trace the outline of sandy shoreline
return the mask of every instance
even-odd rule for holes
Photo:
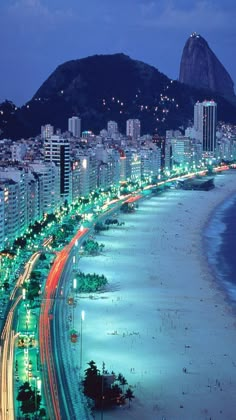
[[[103,360],[107,369],[122,373],[133,388],[136,397],[130,408],[126,407],[104,414],[104,419],[158,419],[177,420],[221,419],[234,420],[236,407],[236,319],[224,295],[212,277],[203,253],[202,231],[213,210],[228,196],[236,191],[236,172],[223,174],[216,178],[216,188],[208,192],[170,190],[160,196],[142,201],[136,214],[122,215],[118,219],[125,221],[125,225],[108,231],[97,236],[97,240],[105,244],[104,254],[97,257],[81,258],[79,268],[83,271],[103,274],[109,279],[109,290],[92,298],[83,297],[75,311],[75,316],[79,326],[81,309],[85,309],[86,317],[83,327],[83,361],[85,369],[88,361],[93,359],[101,370]]]

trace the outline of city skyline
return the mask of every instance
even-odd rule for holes
[[[228,0],[222,5],[220,1],[215,2],[207,1],[191,5],[186,0],[168,2],[142,1],[135,2],[131,0],[113,5],[104,0],[97,9],[95,0],[83,1],[78,5],[75,0],[71,1],[69,5],[63,0],[58,1],[38,0],[14,0],[10,2],[3,0],[0,5],[1,21],[2,54],[0,59],[2,78],[2,82],[0,100],[10,99],[19,106],[31,99],[36,91],[55,69],[59,65],[66,61],[85,57],[96,54],[110,54],[121,52],[152,65],[172,79],[178,79],[180,61],[184,45],[190,34],[195,31],[201,34],[206,40],[213,51],[225,67],[235,82],[236,74],[234,60],[232,56],[236,35],[233,23],[235,14],[235,5],[233,1]]]
[[[0,420],[29,419],[129,419],[234,419],[236,380],[232,370],[236,365],[235,309],[236,297],[235,265],[236,157],[236,96],[233,90],[236,74],[234,52],[236,0],[197,0],[130,0],[115,2],[106,0],[0,0],[1,70],[0,101],[0,324],[1,335],[0,358]]]

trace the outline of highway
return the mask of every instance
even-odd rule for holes
[[[67,247],[62,251],[63,255],[67,255],[63,263],[63,268],[59,269],[55,261],[55,267],[53,266],[49,276],[59,276],[54,297],[53,309],[51,313],[51,350],[53,351],[54,361],[56,367],[57,389],[57,393],[59,401],[60,418],[73,420],[80,419],[85,420],[91,418],[89,413],[85,406],[82,390],[80,391],[81,382],[78,373],[72,365],[71,360],[71,347],[66,340],[70,340],[66,317],[68,305],[66,298],[70,295],[71,281],[71,277],[73,269],[73,260],[77,251],[82,243],[91,230],[86,228],[78,232]],[[102,221],[117,210],[124,201],[117,200],[112,203],[112,208],[108,208],[107,211],[100,215],[98,219]],[[130,197],[126,200],[131,203],[143,197],[139,195],[136,197]],[[61,260],[60,254],[57,259]]]
[[[87,233],[89,229],[84,229],[78,231],[69,244],[61,251],[57,255],[49,274],[46,282],[40,316],[39,325],[40,358],[41,362],[43,379],[44,392],[47,404],[48,412],[50,419],[63,420],[72,418],[68,412],[71,402],[69,392],[70,388],[65,382],[65,368],[64,363],[59,364],[62,351],[59,351],[61,344],[58,344],[58,333],[61,329],[60,318],[58,315],[58,309],[54,309],[54,304],[60,299],[57,299],[57,290],[62,274],[65,269],[68,259],[73,248]],[[55,355],[57,360],[57,366],[55,366]]]
[[[15,408],[14,405],[14,387],[13,380],[14,358],[15,341],[17,334],[14,329],[15,327],[15,312],[22,299],[22,285],[24,281],[28,279],[33,268],[40,254],[39,252],[35,252],[31,257],[25,267],[24,273],[19,278],[15,285],[10,297],[9,307],[1,337],[1,348],[0,357],[1,359],[0,364],[1,368],[0,383],[0,406],[1,420],[13,420]]]

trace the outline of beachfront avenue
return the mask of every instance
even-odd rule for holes
[[[55,369],[49,349],[52,344],[48,319],[52,320],[53,304],[59,278],[58,272],[56,278],[51,271],[46,281],[42,282],[40,286],[38,303],[41,304],[41,312],[38,306],[32,307],[32,301],[27,298],[26,288],[35,265],[41,255],[47,254],[50,262],[56,256],[53,267],[62,272],[67,258],[71,258],[68,247],[61,251],[52,249],[52,236],[53,232],[68,221],[68,213],[65,208],[65,214],[60,214],[60,225],[47,227],[37,242],[37,236],[34,241],[30,240],[28,248],[34,248],[39,249],[29,259],[25,266],[24,272],[20,274],[10,296],[10,302],[6,311],[1,337],[1,415],[3,419],[16,418],[20,415],[18,397],[21,384],[28,382],[35,396],[35,406],[32,411],[41,413],[41,417],[48,412],[52,417],[60,412],[58,397],[55,398],[57,386]],[[86,234],[87,229],[82,227],[71,241],[71,249],[76,244],[78,239]],[[84,217],[91,211],[91,203],[81,204],[80,211]],[[102,208],[100,218],[110,208],[101,200]],[[19,265],[22,264],[22,258],[17,254]],[[71,217],[75,220],[76,215],[72,212]],[[83,224],[91,224],[86,219]],[[47,364],[43,363],[48,356]],[[50,396],[55,396],[52,402]],[[63,402],[65,396],[60,396]],[[113,202],[110,207],[115,207]],[[54,345],[55,350],[58,347]],[[18,271],[15,266],[14,270]]]
[[[30,239],[26,245],[17,256],[17,261],[20,266],[27,250],[28,256],[34,248],[36,252],[30,256],[23,272],[13,286],[9,296],[10,304],[6,309],[4,321],[5,325],[2,329],[1,340],[1,414],[3,419],[16,418],[20,415],[18,397],[20,387],[25,381],[29,383],[34,396],[35,407],[33,411],[44,413],[45,411],[53,417],[60,418],[61,408],[61,403],[71,399],[70,395],[60,395],[61,391],[55,392],[56,387],[61,390],[64,386],[58,386],[62,381],[63,374],[58,369],[58,365],[63,366],[62,359],[59,364],[57,353],[64,354],[55,350],[64,346],[55,332],[60,331],[60,322],[55,326],[62,313],[57,307],[58,302],[65,302],[65,298],[60,300],[60,291],[65,286],[61,284],[58,288],[58,282],[63,281],[63,270],[67,260],[73,258],[73,251],[76,241],[81,239],[87,232],[86,227],[93,228],[95,221],[127,200],[134,194],[142,196],[149,194],[154,187],[164,186],[168,183],[176,181],[179,177],[175,177],[161,182],[156,185],[133,186],[123,197],[119,191],[120,199],[105,195],[93,202],[91,198],[88,202],[81,202],[77,209],[71,205],[69,209],[65,206],[54,222],[46,226],[39,236]],[[47,271],[44,266],[44,280],[41,281],[38,296],[38,306],[32,307],[32,300],[29,299],[31,290],[26,288],[32,272],[41,255],[46,255],[48,266],[53,258],[57,273],[57,279],[52,275],[46,276]],[[73,224],[77,216],[81,217],[80,226],[82,226],[78,237],[73,236],[76,229],[76,222],[69,233],[67,226]],[[59,229],[63,229],[59,242],[53,249],[53,241]],[[54,389],[53,401],[50,401],[48,389]],[[70,245],[63,248],[70,238]],[[56,311],[59,315],[54,317]],[[14,379],[12,387],[12,377]]]

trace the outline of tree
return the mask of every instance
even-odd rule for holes
[[[6,280],[3,284],[3,286],[6,292],[9,288],[10,286],[10,283],[7,281]]]
[[[93,360],[88,363],[89,367],[85,371],[85,378],[83,382],[84,390],[84,394],[90,398],[94,400],[98,399],[100,395],[102,384],[102,377],[94,361]]]
[[[32,389],[29,383],[30,382],[25,382],[24,384],[20,386],[19,391],[17,396],[17,400],[22,402],[21,403],[21,411],[25,414],[37,412],[39,410],[41,401],[41,397],[38,390],[36,388]]]
[[[42,261],[46,260],[46,258],[45,253],[41,253],[39,259]]]
[[[40,286],[38,282],[32,280],[28,286],[26,298],[31,301],[34,301],[34,299],[39,297]]]
[[[124,386],[128,384],[128,383],[124,376],[120,373],[119,372],[117,379],[122,386],[123,394],[124,392]]]
[[[100,290],[104,287],[105,287],[108,282],[105,276],[103,275],[99,275],[95,273],[93,274],[85,274],[81,272],[79,272],[76,276],[78,287],[78,291],[84,293],[96,292],[96,291]]]
[[[94,227],[94,228],[95,233],[97,233],[101,231],[104,231],[109,229],[109,226],[104,226],[101,222],[97,222]]]
[[[16,247],[25,248],[25,247],[27,243],[27,242],[26,238],[22,237],[18,237],[20,238],[17,238],[14,242],[13,246]]]
[[[130,389],[132,388],[128,388],[125,394],[125,399],[126,397],[129,401],[129,408],[130,406],[130,402],[131,402],[134,397],[135,399],[135,397],[132,390]]]
[[[96,365],[94,361],[88,362],[89,368],[85,370],[85,378],[83,382],[84,388],[84,394],[93,400],[95,408],[103,410],[117,405],[121,405],[125,403],[125,399],[128,398],[130,402],[134,397],[133,393],[130,388],[129,388],[125,394],[117,383],[114,383],[115,380],[121,383],[123,387],[128,383],[122,374],[119,374],[117,378],[115,379],[115,375],[113,371],[111,374],[105,369],[105,365],[103,362],[102,375]]]
[[[45,408],[40,408],[39,413],[40,418],[46,417],[46,412]]]

